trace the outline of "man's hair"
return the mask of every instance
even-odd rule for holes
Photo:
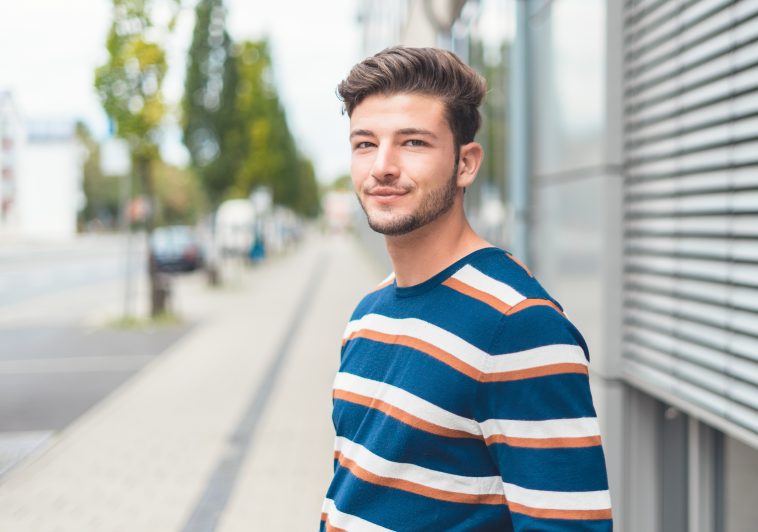
[[[456,151],[464,144],[472,142],[481,122],[481,117],[478,108],[486,92],[486,82],[480,75],[451,52],[436,48],[391,47],[363,60],[352,68],[346,79],[338,85],[337,91],[349,116],[364,99],[375,94],[389,95],[403,93],[413,93],[439,97],[444,103],[447,121],[453,134]]]

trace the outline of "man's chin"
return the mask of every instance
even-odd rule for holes
[[[388,236],[399,236],[407,234],[413,231],[419,227],[418,220],[411,216],[386,220],[377,219],[370,216],[367,219],[369,227],[376,232]]]

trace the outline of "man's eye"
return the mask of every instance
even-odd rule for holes
[[[355,144],[354,148],[357,149],[364,149],[368,148],[372,146],[372,143],[367,141],[363,141],[356,144]]]
[[[411,139],[406,141],[406,145],[408,145],[414,147],[418,147],[425,146],[428,144],[424,141],[419,139]]]

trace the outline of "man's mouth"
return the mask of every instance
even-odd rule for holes
[[[377,203],[384,204],[392,203],[405,195],[408,191],[404,189],[393,188],[389,187],[376,187],[369,190],[368,195],[374,199]]]
[[[377,197],[381,198],[398,197],[404,195],[409,191],[400,188],[384,187],[374,187],[368,191],[368,195]]]

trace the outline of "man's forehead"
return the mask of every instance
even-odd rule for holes
[[[370,95],[354,108],[350,120],[352,136],[359,131],[376,133],[376,129],[389,130],[399,134],[406,133],[426,133],[437,134],[436,130],[447,125],[445,118],[445,105],[439,97],[411,93]]]
[[[427,136],[433,139],[438,139],[438,134],[431,130],[417,127],[408,127],[406,128],[401,128],[391,131],[397,135]],[[377,134],[373,130],[356,128],[351,130],[350,135],[351,138],[357,136],[373,136]]]

